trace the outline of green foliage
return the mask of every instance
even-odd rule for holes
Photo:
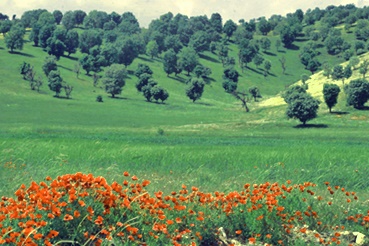
[[[357,65],[360,63],[360,59],[356,56],[352,56],[354,57],[351,57],[349,61],[349,65],[355,70]]]
[[[57,63],[56,65],[57,58],[54,56],[50,55],[45,58],[44,63],[42,67],[42,69],[46,76],[48,76],[51,71],[56,71],[57,69]]]
[[[270,39],[266,38],[268,37],[264,37],[258,42],[260,42],[260,46],[264,51],[265,52],[270,49],[271,43]]]
[[[369,100],[369,83],[367,80],[363,79],[355,79],[350,82],[344,89],[347,96],[347,105],[352,106],[357,109],[361,109],[364,108],[364,104]]]
[[[38,37],[39,39],[38,43],[42,48],[46,48],[48,45],[47,41],[48,41],[49,38],[51,38],[56,28],[56,25],[54,24],[48,24],[41,27]]]
[[[0,33],[4,34],[3,35],[4,37],[6,33],[10,31],[13,24],[12,21],[8,20],[2,20],[4,21],[0,21]]]
[[[102,32],[98,30],[92,29],[87,29],[80,35],[79,46],[81,52],[84,53],[89,53],[89,51],[92,47],[96,46],[100,46],[102,43]]]
[[[193,34],[190,39],[189,46],[190,47],[192,48],[198,53],[208,50],[209,50],[210,40],[209,35],[204,31],[198,31]]]
[[[255,103],[257,100],[257,98],[262,98],[261,93],[260,95],[260,90],[257,88],[259,87],[253,86],[249,88],[249,92],[254,99]]]
[[[125,79],[127,76],[127,72],[124,66],[118,64],[114,64],[106,68],[106,69],[105,73],[102,79],[103,85],[104,83],[105,91],[109,94],[111,94],[112,98],[113,98],[117,95],[121,94],[122,90],[122,89],[125,85]]]
[[[306,93],[294,93],[292,98],[291,96],[290,99],[293,98],[293,99],[289,101],[288,106],[286,111],[286,115],[290,118],[294,118],[297,119],[305,125],[307,121],[309,121],[317,117],[317,113],[319,106],[320,102],[312,97],[312,96]]]
[[[233,33],[237,28],[236,22],[235,24],[232,20],[227,20],[224,25],[223,27],[223,31],[226,35],[228,38],[229,39],[232,35]]]
[[[198,78],[202,77],[203,78],[208,78],[210,76],[212,72],[210,68],[208,67],[203,67],[205,66],[198,64],[200,65],[197,65],[193,71],[193,72],[196,76]]]
[[[302,74],[301,76],[301,80],[303,84],[305,84],[307,80],[311,79],[310,78],[310,76],[306,74]]]
[[[186,96],[194,102],[200,99],[203,93],[205,85],[204,81],[200,78],[191,78],[186,89]]]
[[[178,62],[181,68],[186,71],[189,76],[189,73],[193,71],[193,69],[197,66],[199,57],[198,56],[193,48],[188,47],[184,47],[180,52],[178,55]]]
[[[61,11],[59,10],[54,10],[53,13],[52,13],[55,20],[55,22],[58,26],[59,25],[63,17],[63,15]]]
[[[142,74],[141,74],[137,83],[136,84],[136,88],[138,92],[141,92],[143,87],[147,85],[151,85],[151,87],[157,84],[153,84],[154,80],[153,82],[151,74],[144,73]]]
[[[14,49],[22,50],[24,42],[23,37],[25,33],[25,31],[22,25],[18,24],[14,25],[13,25],[10,30],[5,37],[5,43],[7,48],[12,52],[14,51]]]
[[[120,64],[124,64],[126,67],[132,63],[135,58],[137,58],[140,52],[140,45],[136,37],[130,37],[123,40],[121,40],[116,43],[117,45],[116,47],[118,52],[117,57],[118,63]]]
[[[159,99],[160,101],[161,99],[162,103],[168,99],[169,95],[169,93],[165,89],[161,87],[156,85],[151,88],[151,94],[154,100],[156,100],[157,103]]]
[[[96,102],[103,102],[103,98],[102,95],[98,95],[96,98]]]
[[[174,50],[172,49],[170,49],[164,53],[163,60],[163,68],[164,70],[167,75],[168,76],[173,73],[177,73],[177,56]]]
[[[154,40],[153,40],[149,42],[146,47],[146,51],[148,55],[152,58],[157,57],[159,53],[159,47],[156,41]]]
[[[135,69],[135,73],[134,73],[136,77],[140,78],[142,74],[149,74],[150,76],[154,73],[153,72],[149,66],[145,64],[139,63],[136,70]]]
[[[331,109],[337,104],[337,99],[340,92],[340,88],[335,84],[327,84],[327,83],[323,85],[323,92],[324,100],[326,104],[329,109],[330,114],[331,113]]]
[[[71,11],[66,11],[62,19],[62,23],[64,27],[68,30],[70,30],[77,24],[76,21],[77,18],[76,17],[75,12]],[[80,22],[79,24],[81,24]]]
[[[272,27],[270,23],[264,18],[266,17],[262,17],[259,21],[257,26],[259,31],[263,34],[262,35],[266,36],[272,29]]]
[[[364,80],[367,73],[369,70],[369,62],[368,60],[364,60],[360,65],[359,70],[359,72],[361,75],[362,73]]]
[[[289,87],[282,95],[283,98],[286,103],[289,104],[293,99],[295,94],[306,93],[306,89],[302,86],[297,85],[295,86]]]
[[[20,74],[23,75],[23,79],[25,79],[26,75],[29,71],[31,69],[31,65],[29,63],[23,62],[20,67]]]
[[[69,30],[67,33],[66,38],[64,42],[65,46],[66,46],[65,51],[68,52],[68,56],[70,56],[70,54],[72,54],[76,53],[77,49],[79,46],[79,36],[77,31],[73,30]]]
[[[224,89],[227,93],[232,93],[237,90],[238,84],[237,82],[230,80],[232,79],[227,78],[226,77],[223,81],[222,85]]]
[[[55,97],[59,97],[61,90],[64,86],[62,76],[61,78],[60,73],[59,71],[51,70],[49,74],[48,75],[48,85],[50,90],[55,92]]]

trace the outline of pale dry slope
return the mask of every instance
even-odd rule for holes
[[[324,102],[323,96],[322,92],[324,83],[332,83],[336,84],[341,87],[341,91],[343,91],[343,87],[342,80],[339,80],[335,81],[330,78],[331,79],[327,79],[324,75],[323,77],[323,71],[322,71],[310,76],[310,79],[305,83],[307,83],[309,88],[307,91],[309,93],[314,97]],[[281,94],[276,95],[278,96],[272,97],[270,98],[260,102],[259,105],[261,107],[265,107],[278,106],[286,104],[281,96]],[[345,84],[350,83],[348,82],[354,79],[361,78],[363,76],[359,73],[359,69],[357,69],[353,71],[353,75],[348,79],[345,80]],[[362,63],[365,59],[369,59],[369,54],[367,53],[360,56],[359,57]],[[302,83],[303,82],[299,81],[290,86],[298,85],[301,85]],[[345,62],[340,65],[346,66],[349,62]],[[355,66],[358,67],[359,65]]]

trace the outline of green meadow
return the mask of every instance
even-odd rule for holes
[[[289,179],[296,183],[308,181],[320,184],[326,181],[358,191],[367,190],[369,128],[367,111],[358,111],[346,106],[343,92],[334,110],[339,114],[329,114],[326,106],[322,102],[317,118],[310,122],[310,127],[301,128],[298,121],[288,120],[285,114],[286,105],[262,107],[258,102],[249,101],[250,112],[246,114],[238,101],[222,89],[222,79],[223,68],[216,55],[209,52],[200,55],[200,63],[212,69],[212,76],[208,79],[202,99],[193,103],[184,95],[186,75],[167,77],[162,68],[161,58],[153,58],[142,55],[128,67],[129,77],[121,95],[115,99],[109,97],[100,86],[93,87],[92,77],[82,74],[77,79],[73,69],[81,53],[62,58],[57,63],[63,79],[74,87],[71,99],[55,98],[48,88],[46,78],[40,92],[33,91],[19,73],[19,66],[24,60],[34,66],[38,74],[44,76],[41,69],[46,53],[40,48],[33,47],[30,42],[26,43],[23,50],[10,54],[1,38],[0,45],[0,195],[11,196],[20,184],[43,180],[47,176],[55,177],[68,173],[82,172],[105,176],[109,181],[122,179],[123,170],[152,180],[152,189],[170,190],[179,188],[183,183],[196,186],[209,191],[219,190],[230,191],[242,186],[245,182],[256,183],[271,181],[283,182]],[[259,87],[264,100],[273,97],[300,79],[301,74],[308,73],[298,59],[299,50],[289,50],[282,48],[278,52],[273,45],[271,51],[264,55],[273,62],[271,73],[266,79],[253,63],[241,75],[239,87],[246,90],[254,84]],[[137,78],[132,74],[139,63],[148,64],[154,72],[153,78],[170,93],[169,99],[164,104],[146,102],[143,96],[136,91],[135,85]],[[284,75],[277,60],[283,56],[287,59],[287,71]],[[230,55],[237,56],[237,46],[232,44]],[[322,57],[327,61],[334,60],[322,49]],[[96,103],[97,94],[103,96],[104,103]],[[298,47],[304,46],[305,40],[295,42]],[[278,37],[270,37],[273,44]],[[344,62],[341,58],[333,62]]]

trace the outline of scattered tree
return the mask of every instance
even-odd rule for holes
[[[355,79],[357,80],[352,80],[344,89],[347,96],[347,105],[352,106],[357,109],[360,109],[364,108],[364,104],[369,100],[369,84],[367,80],[363,79]]]
[[[161,99],[162,103],[169,97],[169,93],[163,88],[159,86],[153,86],[151,89],[151,93],[154,100],[156,100],[157,103],[159,99],[160,101]]]
[[[331,113],[331,109],[336,105],[338,96],[340,92],[340,88],[335,84],[329,84],[325,83],[323,87],[323,92],[324,100],[326,104],[329,109],[330,114]]]
[[[285,74],[286,68],[286,60],[284,56],[282,56],[279,60],[280,63],[282,68],[282,74]]]
[[[180,52],[178,56],[179,56],[179,60],[178,61],[180,65],[183,70],[187,71],[187,75],[189,75],[193,70],[196,66],[198,64],[198,60],[199,58],[195,50],[189,47],[184,47]]]
[[[264,51],[265,52],[270,49],[271,43],[270,39],[266,38],[268,37],[264,37],[262,38],[261,38],[260,42],[260,46]]]
[[[257,100],[257,98],[262,98],[261,93],[260,95],[260,90],[257,88],[259,87],[253,86],[249,88],[249,92],[254,99],[255,103]]]
[[[264,62],[264,60],[263,56],[259,55],[261,54],[256,54],[253,60],[253,61],[257,68],[258,67]]]
[[[31,65],[29,63],[23,62],[20,67],[20,74],[23,75],[23,79],[26,79],[26,76],[28,72],[31,68]]]
[[[57,70],[57,66],[56,62],[57,60],[55,56],[50,55],[45,58],[44,63],[42,67],[43,71],[44,72],[47,77],[51,71],[55,71]]]
[[[350,59],[349,64],[354,70],[356,70],[356,66],[360,63],[360,59],[356,56],[352,56]]]
[[[204,81],[200,78],[193,78],[189,81],[188,86],[186,89],[186,96],[194,102],[199,99],[200,99],[203,93],[205,85]]]
[[[248,98],[246,93],[237,91],[238,90],[234,90],[232,93],[232,94],[236,99],[241,101],[243,109],[244,107],[245,109],[246,110],[244,111],[249,112],[249,107],[248,109],[247,103],[249,100],[249,98]]]
[[[164,53],[163,60],[163,66],[164,70],[168,76],[173,73],[176,73],[177,69],[177,56],[174,50],[172,49],[170,49]]]
[[[13,53],[14,49],[22,50],[24,42],[23,37],[25,33],[25,30],[22,25],[18,24],[14,25],[13,25],[10,30],[5,37],[5,43],[7,48],[11,50],[9,51]]]
[[[55,97],[59,97],[60,92],[63,87],[64,86],[62,77],[60,76],[60,72],[55,70],[51,70],[48,75],[48,85],[50,90],[56,92]]]
[[[306,122],[313,119],[317,117],[317,112],[320,104],[319,100],[315,99],[310,95],[306,93],[295,93],[294,96],[293,100],[289,101],[287,109],[286,114],[289,118],[294,118],[299,120],[304,125],[306,125]]]
[[[295,95],[295,94],[306,93],[306,89],[302,86],[297,85],[295,86],[289,87],[282,95],[283,98],[286,103],[288,104],[294,99]]]
[[[359,73],[363,75],[363,79],[365,79],[365,77],[369,69],[369,60],[364,60],[361,64],[359,68]]]
[[[139,77],[143,74],[147,74],[152,75],[153,73],[153,72],[149,66],[148,65],[139,63],[136,70],[134,74],[135,74],[136,77],[141,78]]]
[[[233,20],[230,20],[226,21],[226,22],[223,27],[223,31],[226,35],[228,37],[228,41],[229,40],[233,33],[237,28],[237,24],[232,21]]]
[[[63,86],[67,99],[69,99],[71,94],[73,90],[73,86],[67,84]]]
[[[109,95],[110,93],[113,98],[115,98],[115,95],[121,94],[123,86],[125,85],[125,79],[127,75],[126,69],[122,66],[118,64],[113,64],[107,68],[104,75],[102,79],[103,84],[105,85],[105,90]]]
[[[146,47],[146,51],[149,56],[151,56],[152,60],[155,57],[157,57],[159,53],[159,47],[156,41],[155,40],[151,40],[147,45]]]

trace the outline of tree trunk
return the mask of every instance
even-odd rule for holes
[[[331,111],[331,107],[329,107],[329,113],[333,113]]]

